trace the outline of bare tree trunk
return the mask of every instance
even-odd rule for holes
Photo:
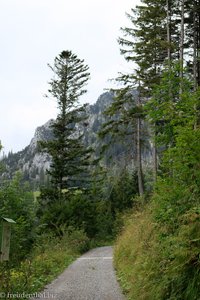
[[[166,0],[166,4],[167,16],[167,45],[168,43],[167,52],[168,65],[170,68],[171,62],[171,33],[170,26],[171,22],[170,7],[169,0]]]
[[[194,7],[193,16],[193,24],[194,28],[193,37],[193,45],[194,49],[193,54],[193,69],[194,85],[194,91],[198,90],[197,89],[197,28],[198,30],[197,23],[197,17],[196,10]]]
[[[198,36],[197,32],[198,28],[197,23],[197,18],[196,7],[196,3],[194,3],[193,16],[193,25],[194,29],[193,34],[193,49],[194,47],[193,54],[193,68],[194,86],[194,91],[198,90],[197,89],[198,84],[197,83],[197,63],[198,65],[197,58],[197,34]],[[196,130],[197,126],[197,118],[194,125],[194,129]],[[196,103],[194,107],[196,114],[198,114]]]
[[[153,133],[154,137],[153,135],[153,147],[152,151],[153,163],[153,176],[154,184],[157,180],[157,172],[158,168],[157,157],[157,152],[156,137],[156,126],[154,123]]]
[[[171,11],[170,0],[166,0],[166,13],[167,19],[166,17],[167,41],[167,59],[169,71],[171,68]],[[154,124],[153,127],[153,146],[152,150],[153,164],[153,178],[155,183],[157,180],[158,162],[158,158],[156,140],[156,133],[157,135],[156,128],[156,124]],[[169,98],[172,99],[171,83],[169,81]]]
[[[137,139],[136,137],[137,145],[137,150],[136,154],[137,158],[137,167],[138,183],[139,195],[142,196],[143,196],[144,192],[144,182],[143,178],[142,163],[141,139],[141,118],[142,117],[138,116],[137,121]],[[140,83],[139,82],[139,88],[138,102],[137,104],[139,108],[141,105],[140,85]]]
[[[200,0],[198,0],[196,3],[196,18],[197,26],[196,30],[197,38],[197,53],[196,51],[197,55],[197,86],[200,86],[200,13],[199,9],[200,5]]]
[[[184,54],[184,38],[185,38],[184,34],[184,30],[185,12],[184,8],[185,0],[181,0],[181,24],[180,41],[180,80],[181,78],[180,83],[180,94],[182,94],[183,86],[182,87],[183,71]]]
[[[139,194],[141,197],[144,193],[143,173],[142,170],[142,163],[141,146],[141,119],[139,116],[137,119],[137,168],[138,182]]]
[[[184,8],[185,0],[182,0],[181,3],[181,33],[180,48],[180,60],[181,66],[183,66],[184,54],[184,19],[185,21],[184,16],[185,11]]]

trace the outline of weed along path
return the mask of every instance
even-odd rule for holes
[[[101,247],[92,250],[86,253],[69,266],[59,277],[46,287],[39,297],[34,299],[41,299],[71,300],[124,300],[125,298],[122,293],[118,284],[113,267],[112,260],[113,256],[112,247]]]

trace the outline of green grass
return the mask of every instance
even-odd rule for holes
[[[152,206],[143,211],[134,213],[127,218],[125,227],[122,233],[117,240],[114,251],[114,261],[120,283],[128,299],[135,300],[199,300],[200,290],[200,238],[199,234],[200,230],[200,216],[197,212],[191,211],[182,216],[179,222],[179,228],[174,232],[170,234],[167,226],[155,224],[152,214]]]
[[[28,294],[32,294],[38,292],[44,288],[44,286],[54,279],[83,252],[87,250],[89,241],[83,230],[74,230],[73,232],[64,236],[62,240],[60,240],[51,236],[42,236],[38,239],[37,244],[28,258],[23,261],[17,266],[13,268],[9,268],[9,264],[3,262],[0,266],[0,292],[17,294],[16,293],[20,294],[24,292]]]

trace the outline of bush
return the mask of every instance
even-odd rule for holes
[[[1,292],[10,293],[20,293],[25,292],[30,294],[40,291],[44,286],[55,278],[59,274],[76,258],[84,251],[88,249],[89,241],[83,230],[76,230],[71,227],[65,233],[62,239],[55,237],[51,234],[45,234],[39,237],[35,246],[31,254],[15,268],[6,263],[0,265],[0,280]]]
[[[44,225],[42,232],[48,230],[53,231],[57,236],[63,236],[62,227],[67,227],[71,226],[77,229],[82,229],[86,232],[89,237],[94,236],[96,232],[95,211],[95,203],[87,193],[86,191],[77,190],[73,191],[63,191],[63,193],[59,199],[54,198],[49,190],[44,193],[41,193],[39,200],[39,206],[37,214],[40,220],[40,225]],[[50,193],[53,198],[50,198],[49,193]]]
[[[79,230],[72,227],[68,227],[66,233],[65,231],[62,241],[63,245],[64,244],[76,253],[82,253],[88,250],[89,248],[89,239],[83,229],[79,229]]]
[[[33,193],[29,191],[30,189],[29,185],[22,183],[22,177],[20,173],[17,173],[12,181],[4,181],[1,186],[0,193],[0,217],[7,217],[12,219],[17,223],[12,226],[11,245],[10,258],[13,264],[16,264],[28,254],[33,244],[35,237],[35,214]]]

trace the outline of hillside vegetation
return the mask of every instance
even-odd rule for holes
[[[173,230],[169,224],[160,224],[155,222],[155,216],[153,212],[156,207],[152,204],[143,211],[135,213],[128,217],[125,228],[122,234],[118,239],[115,248],[115,263],[119,280],[124,291],[128,298],[133,300],[140,299],[150,300],[155,299],[199,299],[200,289],[200,285],[199,242],[200,244],[199,234],[200,224],[199,226],[200,211],[194,208],[190,210],[177,220],[176,229]]]
[[[200,153],[199,149],[200,141],[200,74],[199,53],[200,37],[195,26],[199,26],[200,6],[199,1],[177,0],[173,1],[157,0],[142,0],[140,4],[127,15],[132,25],[123,29],[123,37],[119,39],[126,61],[137,63],[136,72],[121,78],[129,85],[139,83],[139,92],[145,103],[138,103],[137,117],[147,119],[151,125],[151,135],[153,158],[152,162],[154,183],[151,192],[146,181],[146,190],[141,195],[141,205],[125,218],[125,225],[117,241],[115,248],[115,264],[120,282],[129,299],[136,300],[195,300],[200,299],[200,176]],[[142,163],[137,167],[141,169]]]
[[[144,208],[140,205],[140,209],[127,218],[125,227],[121,235],[118,239],[115,249],[115,263],[120,281],[129,298],[134,300],[143,299],[179,299],[192,300],[199,299],[200,291],[200,205],[199,201],[200,191],[200,170],[199,166],[200,156],[199,148],[200,134],[200,127],[196,126],[195,103],[199,99],[198,92],[185,92],[181,98],[181,108],[189,116],[184,120],[179,118],[178,103],[173,112],[170,106],[170,110],[174,117],[167,120],[167,126],[170,131],[163,128],[163,134],[159,136],[158,144],[171,139],[173,136],[173,141],[169,147],[162,151],[162,162],[160,168],[160,174],[150,197],[145,198],[147,203]],[[169,104],[165,103],[155,114],[153,111],[151,117],[156,119],[158,115],[165,105],[166,116],[169,116]],[[148,105],[154,105],[156,97]],[[162,91],[164,94],[164,87],[162,84]]]
[[[62,239],[57,238],[53,235],[47,234],[39,237],[32,250],[26,258],[14,266],[13,261],[0,263],[0,275],[1,297],[2,299],[11,297],[11,295],[16,295],[17,298],[22,299],[24,298],[23,293],[30,296],[29,298],[39,291],[48,283],[49,283],[59,275],[73,261],[82,253],[89,248],[89,241],[85,233],[80,230],[75,230],[71,228]]]

